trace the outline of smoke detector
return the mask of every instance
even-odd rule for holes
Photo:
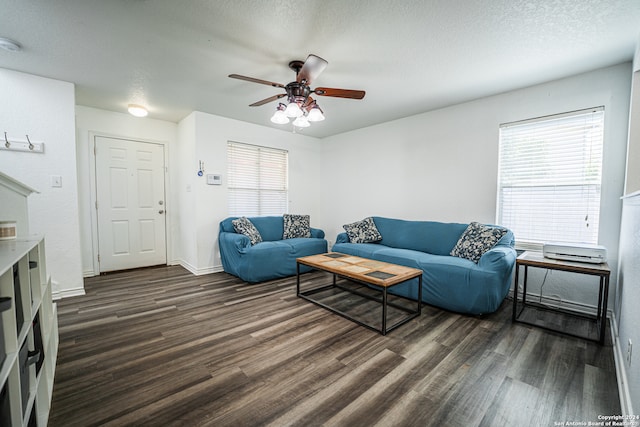
[[[4,49],[5,50],[13,52],[17,52],[22,50],[22,48],[20,44],[10,39],[6,38],[1,38],[0,36],[0,48]]]

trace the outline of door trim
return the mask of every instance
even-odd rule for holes
[[[96,158],[94,150],[96,146],[96,138],[101,137],[162,145],[164,150],[164,165],[165,171],[164,175],[165,193],[165,246],[167,265],[173,265],[172,237],[168,230],[172,230],[173,214],[173,209],[172,196],[170,187],[169,170],[170,155],[169,150],[169,142],[117,135],[101,132],[89,131],[89,145],[88,149],[89,155],[90,203],[89,209],[91,214],[91,243],[93,270],[91,276],[95,276],[100,274],[100,268],[98,258],[99,251],[98,238],[98,222],[96,206],[97,200],[96,165]],[[85,273],[85,277],[90,276]]]

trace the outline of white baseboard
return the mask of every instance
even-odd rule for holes
[[[167,263],[169,266],[179,265],[183,267],[195,275],[201,275],[219,272],[224,272],[222,266],[216,266],[198,269],[187,263],[183,261],[179,260],[174,260]],[[88,269],[83,271],[83,278],[88,278],[97,276],[100,273],[96,273],[93,269]]]
[[[628,381],[626,371],[625,357],[621,347],[618,335],[618,328],[615,316],[610,316],[611,333],[613,340],[613,350],[619,394],[620,403],[622,415],[630,415],[634,414],[633,410],[631,397],[628,385]]]
[[[55,300],[59,300],[65,298],[77,296],[81,296],[85,295],[85,291],[84,288],[76,288],[72,289],[58,290],[54,292],[52,292],[52,299]]]
[[[224,272],[222,266],[214,266],[202,268],[197,268],[186,262],[181,260],[179,263],[182,267],[186,269],[193,274],[197,276],[202,275],[220,272]]]

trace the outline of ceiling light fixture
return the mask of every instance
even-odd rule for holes
[[[321,110],[315,102],[313,106],[308,112],[307,117],[308,121],[312,122],[316,122],[325,120],[325,118]]]
[[[129,104],[128,107],[128,112],[132,115],[136,117],[145,117],[149,114],[146,108],[140,105],[134,104]]]
[[[296,80],[291,82],[286,85],[261,79],[235,74],[229,74],[230,78],[238,79],[284,89],[285,93],[280,93],[250,104],[250,107],[257,107],[286,97],[287,103],[279,103],[274,114],[271,118],[271,122],[278,124],[286,124],[291,121],[294,126],[294,132],[296,127],[309,127],[311,122],[317,122],[325,120],[323,112],[311,95],[356,99],[363,99],[366,91],[319,87],[312,89],[309,85],[317,78],[327,65],[327,61],[311,53],[305,61],[295,60],[289,62],[289,68],[296,72]]]
[[[297,127],[304,128],[309,127],[310,125],[310,123],[306,116],[302,115],[301,115],[294,120],[292,124]]]
[[[274,114],[271,118],[271,122],[278,124],[289,124],[291,119],[294,126],[302,128],[310,126],[310,122],[318,122],[326,119],[325,117],[314,99],[308,104],[309,98],[301,97],[291,96],[287,105],[283,103],[279,103]]]
[[[289,123],[289,119],[287,116],[285,112],[286,108],[286,105],[282,103],[279,103],[278,107],[276,107],[276,111],[272,117],[271,118],[271,122],[278,124],[285,124]]]
[[[1,38],[0,36],[0,48],[12,52],[17,52],[22,50],[22,46],[20,44],[13,40],[6,38]]]

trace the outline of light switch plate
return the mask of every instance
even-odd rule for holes
[[[62,181],[61,176],[57,175],[52,175],[51,178],[51,187],[53,187],[57,188],[62,187]]]

